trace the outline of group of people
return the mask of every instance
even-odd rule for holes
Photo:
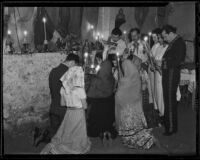
[[[154,43],[151,48],[140,36],[140,30],[136,28],[131,29],[128,36],[130,43],[126,43],[122,38],[122,31],[118,28],[114,28],[109,39],[110,45],[104,46],[104,51],[96,53],[95,60],[100,67],[97,73],[91,76],[89,88],[85,89],[85,75],[83,69],[79,64],[79,56],[74,54],[69,54],[64,62],[50,72],[49,83],[52,103],[50,109],[50,141],[41,152],[41,154],[83,154],[88,152],[91,147],[91,142],[89,137],[99,137],[103,142],[108,141],[110,142],[118,136],[121,136],[123,144],[129,148],[142,149],[149,149],[156,143],[156,139],[151,132],[153,128],[148,125],[143,107],[145,99],[143,92],[147,89],[148,103],[153,104],[154,108],[159,113],[161,125],[165,128],[164,135],[169,136],[177,132],[178,128],[177,121],[177,104],[176,95],[180,78],[180,65],[184,60],[186,52],[186,47],[184,41],[176,32],[176,28],[167,24],[162,29],[158,28],[152,31],[152,36]]]

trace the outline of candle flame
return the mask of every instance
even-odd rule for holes
[[[84,55],[85,59],[86,57],[87,59],[88,55],[87,51]]]
[[[9,35],[11,35],[11,30],[8,30],[7,33]]]
[[[115,53],[118,55],[116,56],[119,56],[119,52]]]
[[[27,35],[27,31],[25,29],[24,33],[25,37]]]
[[[89,27],[92,29],[94,29],[94,26],[92,25]]]
[[[150,36],[153,34],[150,32],[147,34]]]
[[[45,23],[46,22],[46,18],[44,16],[43,18],[43,22]]]
[[[147,41],[148,39],[148,37],[146,35],[144,38],[144,41]]]
[[[94,68],[95,67],[93,63],[91,66],[91,68]]]
[[[126,30],[122,33],[126,34],[127,33]]]
[[[100,70],[100,66],[98,64],[96,68],[95,67],[96,72]]]

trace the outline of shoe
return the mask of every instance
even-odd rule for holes
[[[175,132],[164,132],[163,135],[166,136],[170,136]]]

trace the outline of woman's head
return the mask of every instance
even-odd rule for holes
[[[113,67],[117,67],[117,58],[116,54],[109,54],[108,56],[108,60],[111,62]]]
[[[161,31],[163,31],[159,28],[157,28],[153,30],[152,33],[152,37],[154,44],[159,42],[159,36],[161,35]]]
[[[97,52],[95,56],[95,59],[99,65],[102,63],[103,59],[102,52]]]
[[[78,65],[79,65],[79,56],[72,53],[70,53],[66,58],[64,62],[68,67],[72,67]]]

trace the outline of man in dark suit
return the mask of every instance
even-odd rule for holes
[[[51,97],[51,102],[49,114],[50,120],[50,137],[53,137],[58,129],[63,119],[66,112],[66,107],[60,105],[60,98],[61,100],[60,90],[62,86],[62,81],[61,83],[60,79],[64,73],[68,70],[68,68],[65,62],[67,61],[65,61],[59,65],[51,70],[50,74],[49,75],[49,85]]]
[[[62,86],[62,81],[61,83],[60,79],[62,76],[68,69],[66,59],[64,62],[60,64],[56,67],[51,70],[49,76],[49,85],[51,97],[51,103],[49,112],[50,126],[42,131],[37,127],[35,127],[34,136],[34,144],[36,147],[41,143],[48,143],[51,139],[56,133],[64,118],[66,112],[66,108],[65,106],[61,106],[60,102],[61,100],[60,90]]]
[[[169,136],[177,132],[178,131],[177,108],[176,94],[177,90],[180,80],[180,74],[181,64],[184,62],[186,54],[186,45],[182,37],[177,34],[176,32],[176,28],[172,26],[168,25],[167,25],[162,28],[162,35],[165,41],[166,41],[170,44],[169,45],[163,57],[162,64],[162,78],[163,94],[165,110],[164,115],[164,121],[165,131],[164,135]]]

